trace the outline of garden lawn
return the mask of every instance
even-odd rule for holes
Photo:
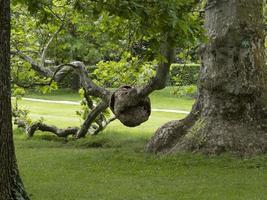
[[[78,140],[58,138],[48,133],[38,133],[31,139],[26,138],[22,130],[15,129],[15,139],[16,151],[19,167],[27,190],[33,200],[138,200],[217,200],[267,200],[267,156],[261,156],[243,159],[228,155],[214,156],[207,156],[195,154],[179,154],[163,156],[152,155],[144,152],[144,147],[146,143],[158,127],[169,120],[183,118],[184,114],[153,112],[149,121],[136,128],[128,128],[115,121],[102,133],[98,136],[88,137]],[[62,127],[78,125],[80,122],[74,111],[80,109],[78,105],[67,105],[39,102],[21,101],[20,105],[30,109],[31,116],[35,119],[44,118],[46,122]],[[180,99],[169,95],[168,90],[152,95],[153,108],[171,109],[176,108],[189,110],[194,100]],[[44,96],[48,99],[77,101],[79,99],[71,93]],[[39,97],[33,95],[29,97]]]
[[[143,152],[143,146],[146,141],[146,137],[131,135],[124,133],[106,133],[98,138],[91,139],[87,138],[76,142],[72,141],[66,143],[62,140],[57,140],[47,137],[36,137],[30,140],[16,139],[16,151],[19,165],[25,185],[33,200],[87,200],[91,199],[102,200],[135,200],[139,199],[156,200],[247,200],[266,200],[267,194],[267,169],[267,156],[262,156],[251,159],[240,159],[225,155],[224,156],[208,157],[202,155],[182,154],[170,155],[162,157],[148,154]],[[126,139],[122,135],[127,134]]]
[[[188,97],[184,98],[181,98],[174,95],[174,91],[177,90],[175,87],[168,87],[164,89],[159,91],[154,91],[150,96],[151,100],[152,108],[163,109],[167,109],[186,110],[190,110],[194,101],[194,99]],[[25,96],[26,97],[42,99],[51,100],[71,101],[75,101],[77,102],[81,100],[81,99],[78,93],[72,90],[67,89],[60,89],[47,94],[43,94],[32,91],[27,93]]]

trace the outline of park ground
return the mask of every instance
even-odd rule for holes
[[[26,188],[32,200],[138,200],[263,200],[267,200],[267,155],[261,155],[249,158],[242,158],[232,155],[209,156],[198,154],[181,153],[172,155],[153,155],[144,152],[144,146],[159,126],[170,120],[183,118],[185,114],[162,112],[153,112],[148,122],[136,128],[128,128],[122,125],[117,121],[113,122],[104,132],[97,136],[89,136],[83,139],[76,140],[59,138],[47,133],[38,133],[32,138],[27,138],[23,131],[14,127],[16,152],[19,166]],[[44,118],[45,122],[62,127],[77,125],[81,123],[74,111],[79,110],[79,105],[69,105],[21,100],[19,105],[30,110],[30,116],[34,119]],[[172,88],[167,88],[162,91],[156,92],[151,96],[153,108],[162,109],[171,109],[189,111],[195,100],[187,98],[178,98],[172,94]],[[80,101],[79,95],[69,91],[61,90],[43,96],[36,93],[29,93],[26,97],[56,100]]]

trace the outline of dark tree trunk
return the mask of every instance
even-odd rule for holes
[[[29,199],[25,191],[19,174],[15,156],[14,145],[12,135],[11,103],[10,74],[10,0],[0,0],[0,65],[0,200],[24,200]]]
[[[236,153],[243,155],[259,153],[263,153],[267,151],[267,135],[266,90],[264,62],[264,51],[263,0],[207,0],[205,22],[205,26],[209,41],[201,50],[201,57],[202,63],[198,88],[199,88],[199,96],[189,115],[183,120],[170,122],[159,128],[147,146],[147,150],[153,152],[165,152],[188,151],[210,153],[221,153],[226,151]]]

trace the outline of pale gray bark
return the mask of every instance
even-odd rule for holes
[[[148,151],[159,152],[194,151],[209,153],[221,153],[227,151],[237,153],[242,155],[247,154],[262,153],[267,151],[267,129],[266,112],[266,91],[264,56],[263,9],[263,0],[257,0],[249,1],[242,0],[238,1],[234,0],[208,0],[206,8],[205,24],[209,41],[201,50],[201,59],[202,63],[199,82],[199,96],[195,105],[188,117],[183,120],[169,123],[158,129],[156,133],[147,146]]]

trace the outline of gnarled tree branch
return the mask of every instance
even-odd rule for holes
[[[26,55],[22,52],[18,50],[15,51],[11,51],[11,54],[19,56],[21,59],[29,63],[34,71],[35,71],[40,75],[45,77],[49,77],[53,76],[53,71],[50,69],[52,68],[44,67],[37,62],[33,59],[30,57]]]
[[[64,129],[58,128],[57,127],[52,125],[48,125],[42,122],[35,122],[32,124],[29,123],[25,120],[20,119],[17,117],[16,116],[14,123],[20,128],[24,128],[26,131],[28,137],[32,137],[35,133],[37,131],[50,132],[55,134],[56,136],[61,137],[66,137],[70,135],[75,135],[79,129],[78,127],[69,127]]]
[[[87,105],[90,110],[80,129],[71,129],[72,130],[76,130],[75,138],[80,138],[85,136],[93,122],[97,122],[98,126],[96,133],[102,129],[103,129],[102,123],[96,118],[103,115],[103,111],[110,106],[115,115],[121,122],[127,126],[136,126],[147,120],[150,114],[150,101],[148,95],[155,90],[163,89],[165,86],[170,66],[174,58],[175,48],[173,44],[172,38],[169,33],[166,35],[166,39],[162,42],[161,49],[162,54],[165,58],[157,68],[155,77],[152,78],[145,86],[137,88],[126,86],[120,88],[114,92],[112,92],[98,85],[91,79],[84,63],[79,61],[75,61],[57,66],[50,67],[46,67],[44,63],[46,52],[53,39],[61,29],[60,27],[55,34],[50,39],[44,49],[41,56],[41,63],[36,62],[31,58],[18,51],[15,53],[21,58],[30,63],[33,69],[39,74],[50,78],[50,85],[53,80],[59,82],[69,73],[76,72],[79,76],[81,84],[85,92],[85,97],[87,101]],[[90,95],[101,99],[100,103],[96,106],[92,105],[90,98]],[[42,124],[42,126],[38,125],[38,127],[46,127]],[[33,126],[32,130],[37,130]],[[106,121],[105,117],[101,119]],[[54,129],[50,131],[55,133]],[[125,103],[118,103],[123,102]]]
[[[69,135],[75,135],[77,132],[79,128],[77,127],[69,127],[65,129],[61,129],[56,127],[57,126],[48,125],[44,123],[40,122],[37,122],[27,128],[27,133],[29,137],[32,137],[34,133],[38,130],[46,132],[50,132],[53,133],[59,137],[67,137]]]
[[[102,101],[93,109],[88,114],[86,118],[81,126],[81,127],[77,133],[76,132],[75,138],[79,138],[84,137],[87,133],[89,128],[99,114],[103,112],[104,110],[108,108],[108,103],[103,101]]]

